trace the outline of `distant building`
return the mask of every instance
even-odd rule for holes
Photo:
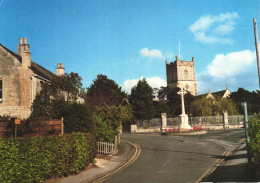
[[[31,113],[31,105],[36,95],[41,89],[42,83],[47,82],[51,82],[56,75],[43,67],[36,63],[31,60],[31,53],[29,49],[30,47],[27,41],[27,38],[20,38],[19,44],[17,46],[17,54],[13,52],[1,44],[0,45],[0,115],[3,116],[5,115],[19,118],[24,119],[29,117]],[[64,75],[64,69],[62,63],[58,63],[58,66],[56,70],[56,74],[60,76]]]
[[[198,95],[197,94],[197,89],[195,73],[194,57],[192,57],[192,61],[184,61],[178,60],[178,56],[176,54],[176,59],[174,62],[168,63],[168,61],[166,58],[166,69],[167,81],[167,85],[170,89],[177,88],[183,88],[188,91],[194,96]]]
[[[211,93],[211,91],[210,91],[206,94],[199,95],[194,98],[197,100],[203,98],[204,98],[204,97],[209,99],[209,98],[213,99],[218,98],[225,98],[230,97],[231,92],[230,91],[227,86],[226,89],[226,90],[219,91]]]

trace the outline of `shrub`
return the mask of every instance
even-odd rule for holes
[[[0,182],[41,182],[51,177],[56,177],[73,173],[76,173],[83,169],[90,163],[92,163],[96,155],[96,144],[95,139],[91,134],[79,133],[74,133],[62,136],[49,136],[28,138],[12,139],[0,139]]]
[[[252,153],[254,157],[256,163],[260,164],[260,116],[255,115],[253,119],[252,117],[249,121],[249,129],[248,129],[250,140],[249,145]]]
[[[71,103],[73,104],[68,104],[63,108],[61,113],[64,118],[64,129],[66,133],[79,132],[85,132],[83,133],[93,132],[95,129],[95,125],[92,119],[90,110],[88,107],[83,104],[75,103]]]
[[[127,124],[132,118],[132,112],[131,108],[127,106],[123,106],[119,105],[120,106],[110,105],[110,106],[105,104],[104,106],[100,107],[96,107],[96,111],[94,113],[94,118],[97,129],[97,139],[100,141],[106,141],[112,143],[115,136],[118,135],[120,129],[122,124]]]

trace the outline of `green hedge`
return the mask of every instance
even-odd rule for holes
[[[49,136],[28,138],[12,139],[0,139],[0,182],[41,182],[51,177],[57,177],[73,173],[77,173],[84,168],[90,163],[92,163],[96,155],[96,145],[95,138],[91,134],[81,133],[74,133],[61,136]]]
[[[250,119],[249,122],[249,133],[250,141],[249,143],[250,149],[253,155],[254,159],[256,163],[260,164],[260,116],[255,115],[255,117]]]

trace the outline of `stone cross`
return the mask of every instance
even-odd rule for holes
[[[184,95],[188,93],[182,88],[178,93],[180,96],[181,94],[182,106],[182,114],[185,114],[185,110],[184,101]]]

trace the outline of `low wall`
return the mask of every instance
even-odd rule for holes
[[[236,128],[240,128],[244,127],[244,116],[239,115],[241,116],[228,116],[228,123],[224,125],[224,120],[223,116],[199,116],[195,117],[189,116],[189,124],[193,127],[201,127],[204,129],[219,129]],[[147,120],[137,120],[135,125],[131,125],[130,133],[134,133],[155,132],[159,132],[165,129],[178,129],[181,122],[181,118],[180,117],[176,117],[174,118],[167,118],[166,121],[167,126],[164,126],[162,130],[162,119],[160,118],[154,118],[149,121]],[[249,116],[250,119],[253,116]]]

